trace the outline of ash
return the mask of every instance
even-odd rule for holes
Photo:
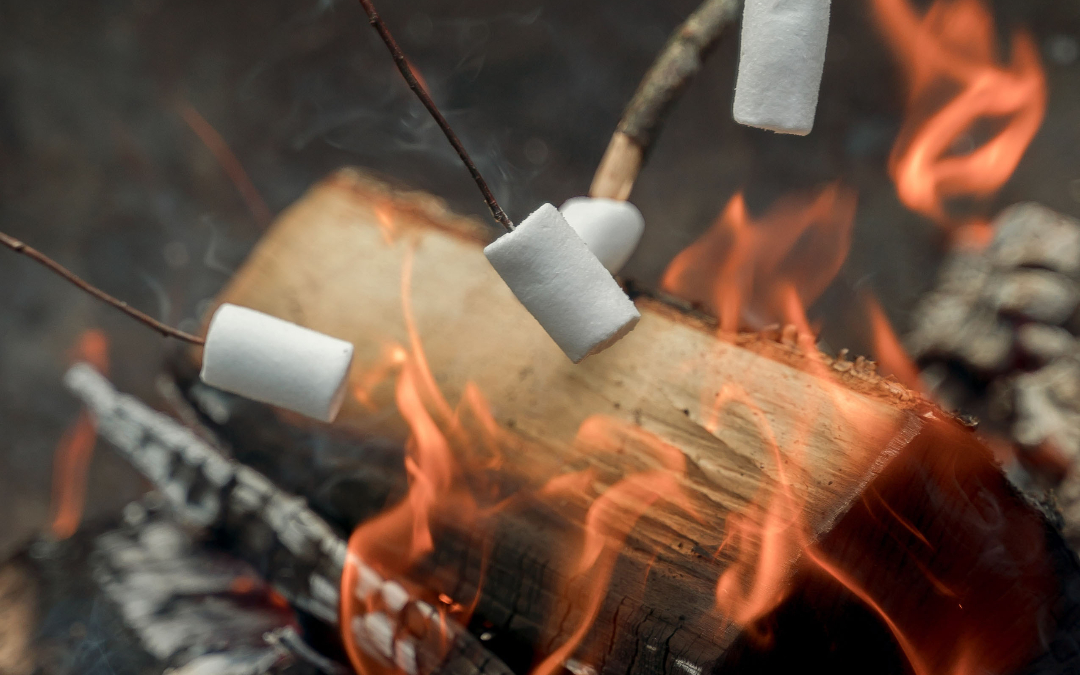
[[[989,432],[1001,434],[1019,453],[1004,460],[1011,479],[1051,510],[1059,508],[1065,537],[1075,550],[1080,550],[1080,312],[1080,221],[1034,203],[1023,203],[1005,210],[993,224],[994,236],[986,251],[958,251],[945,263],[936,289],[927,295],[914,313],[914,328],[907,341],[912,354],[920,362],[923,377],[937,399],[953,409],[967,411],[986,419]]]

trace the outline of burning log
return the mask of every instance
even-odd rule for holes
[[[670,656],[704,668],[718,660],[740,627],[716,612],[718,577],[735,566],[736,546],[723,543],[729,518],[738,513],[747,525],[742,546],[759,550],[770,514],[750,508],[780,494],[805,523],[809,538],[828,530],[865,486],[918,431],[924,403],[900,386],[877,378],[868,362],[825,358],[792,329],[772,340],[718,335],[709,320],[648,297],[637,297],[641,324],[618,345],[574,367],[499,282],[483,258],[484,238],[475,222],[450,215],[432,198],[397,191],[349,170],[322,183],[278,221],[219,300],[241,304],[354,341],[353,399],[344,403],[338,425],[415,444],[414,471],[435,493],[413,495],[387,516],[412,523],[404,541],[390,531],[357,546],[385,564],[415,561],[417,518],[441,531],[433,557],[409,571],[460,603],[478,596],[477,615],[514,635],[531,635],[534,649],[567,659],[610,641],[614,669],[642,641],[663,640]],[[496,475],[495,494],[560,494],[558,499],[500,510],[494,531],[476,525],[469,516],[485,510],[472,496],[456,502],[452,477],[424,473],[446,462],[420,442],[451,448],[463,474]],[[588,539],[590,527],[600,527],[598,543],[626,542],[617,566],[607,553],[593,560],[611,574],[573,596],[565,596],[575,545],[559,546],[558,541]],[[608,492],[614,521],[590,521],[582,493]],[[617,486],[644,499],[642,503],[619,501]],[[581,651],[557,652],[556,645],[581,644]],[[380,412],[397,404],[404,418]],[[774,571],[783,579],[790,558]]]
[[[810,550],[786,600],[739,641],[724,662],[722,672],[785,672],[803,658],[834,673],[861,672],[866,658],[874,658],[882,672],[904,672],[886,637],[874,637],[874,616],[852,606],[867,598],[910,637],[899,647],[910,654],[915,672],[937,672],[958,658],[972,667],[1014,667],[1030,657],[1033,631],[1053,625],[1054,579],[1042,550],[1047,544],[1066,580],[1080,576],[1074,559],[1050,539],[1042,542],[1043,521],[1015,495],[970,434],[941,420],[928,419],[926,429],[863,491],[863,498]],[[135,628],[160,653],[164,627],[204,617],[182,633],[187,646],[171,663],[191,669],[228,664],[243,672],[262,673],[265,666],[297,659],[328,675],[342,672],[332,661],[310,649],[290,627],[262,636],[242,630],[265,611],[242,601],[236,612],[224,611],[233,596],[262,586],[247,568],[203,547],[196,547],[154,506],[133,505],[124,511],[127,526],[96,538],[95,578],[122,613],[138,612],[142,619]],[[117,393],[88,367],[77,366],[67,381],[95,414],[107,438],[153,478],[177,516],[189,522],[205,521],[205,488],[199,488],[202,473],[219,473],[221,465],[238,466],[206,447],[176,423]],[[294,598],[310,562],[295,543],[304,524],[320,521],[303,504],[270,485],[274,498],[297,503],[292,519],[273,516],[271,508],[248,520],[225,516],[245,504],[227,505],[211,527],[219,535],[202,541],[222,545],[254,563],[266,580]],[[647,615],[625,610],[620,630],[636,633],[643,658],[633,657],[633,668],[641,672],[667,672],[672,659],[694,667],[693,654],[671,651],[671,635]],[[242,502],[255,473],[247,469],[221,503]],[[210,630],[237,634],[226,643],[199,641]],[[513,576],[519,583],[536,583],[529,566],[521,563]],[[846,570],[835,579],[814,573],[818,564]],[[481,639],[497,645],[496,627],[480,627]],[[765,650],[759,636],[761,631],[776,635],[776,645]],[[488,652],[479,651],[469,663],[498,663]],[[587,665],[571,659],[565,665],[574,672],[590,672]],[[619,658],[605,659],[604,670],[622,668]],[[506,590],[496,577],[489,592],[497,596]],[[1037,663],[1063,658],[1057,649]],[[391,583],[383,585],[404,596],[404,587]],[[168,474],[152,468],[167,459]],[[948,621],[927,620],[928,613],[948,617]],[[1080,606],[1070,598],[1061,611]],[[698,644],[694,653],[700,659],[705,645]],[[18,603],[0,606],[14,612]]]
[[[591,197],[624,200],[628,199],[646,156],[661,128],[668,112],[686,85],[700,71],[705,56],[712,50],[724,29],[736,19],[740,5],[739,0],[704,0],[695,12],[673,32],[668,43],[643,78],[622,116],[595,174],[589,193]]]

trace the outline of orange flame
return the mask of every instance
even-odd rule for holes
[[[824,572],[831,576],[850,591],[879,616],[893,635],[909,662],[915,675],[931,675],[920,654],[905,633],[894,620],[866,590],[844,570],[839,568],[825,558],[812,547],[807,546],[805,552],[808,558]],[[954,675],[962,675],[959,671]]]
[[[756,622],[777,607],[787,596],[792,568],[797,559],[804,558],[845,587],[882,619],[897,641],[916,675],[932,675],[911,639],[868,591],[846,570],[832,563],[817,549],[806,519],[807,502],[795,493],[792,472],[800,468],[804,449],[802,437],[809,431],[810,413],[802,421],[804,425],[790,453],[783,457],[764,412],[749,404],[745,393],[737,387],[729,387],[725,402],[746,405],[756,420],[764,442],[772,453],[778,475],[776,485],[766,490],[767,498],[764,505],[755,501],[743,512],[729,516],[724,540],[717,554],[732,548],[736,557],[717,580],[715,604],[725,620],[740,626],[749,636],[765,644],[771,644],[772,634],[762,632]],[[926,542],[923,535],[879,497],[888,512],[919,539]],[[939,589],[950,591],[925,568],[924,573]],[[951,670],[951,675],[967,675],[971,671]]]
[[[217,131],[190,103],[184,101],[179,104],[179,111],[184,120],[212,154],[232,182],[258,225],[268,227],[272,219],[272,213],[248,175],[240,161],[224,139]]]
[[[414,563],[434,549],[431,516],[440,511],[453,512],[462,525],[474,522],[480,509],[471,493],[460,484],[459,470],[452,447],[484,446],[492,457],[500,457],[501,436],[481,394],[469,386],[457,410],[451,408],[432,376],[412,314],[410,283],[413,257],[410,251],[403,260],[402,283],[402,302],[410,348],[394,344],[384,346],[383,355],[375,367],[362,375],[354,393],[361,402],[371,407],[371,390],[397,370],[395,402],[410,431],[406,446],[405,467],[409,484],[408,492],[402,501],[357,527],[350,537],[345,568],[341,583],[341,628],[348,657],[358,672],[370,672],[374,666],[355,641],[352,631],[353,618],[365,615],[371,608],[371,600],[358,597],[359,563],[366,563],[391,576],[399,576],[409,570]],[[467,611],[460,604],[444,602],[455,612]]]
[[[809,305],[827,288],[847,256],[855,213],[856,199],[853,192],[835,183],[812,195],[794,195],[781,199],[760,219],[751,218],[741,193],[735,195],[710,229],[675,258],[664,273],[661,284],[665,291],[699,304],[719,318],[722,331],[733,332],[745,325],[756,328],[782,320],[785,314],[782,288],[794,288],[802,305]]]
[[[719,578],[716,587],[716,606],[725,619],[745,628],[778,606],[786,596],[786,583],[791,566],[800,554],[801,507],[784,490],[778,490],[764,507],[754,504],[747,511],[729,516],[724,540],[720,550],[731,547],[738,553],[733,564],[726,568]]]
[[[1012,39],[1010,64],[996,64],[993,16],[980,0],[937,0],[921,19],[907,0],[873,0],[880,25],[905,70],[908,82],[907,115],[890,158],[890,168],[901,201],[909,208],[932,219],[951,231],[968,224],[964,237],[974,244],[986,239],[985,234],[974,234],[969,230],[986,230],[986,224],[959,219],[948,213],[950,199],[984,199],[992,196],[1009,179],[1041,124],[1046,108],[1046,83],[1035,41],[1027,33],[1017,30]],[[952,97],[943,104],[941,96],[948,91]]]
[[[575,444],[587,451],[619,453],[624,446],[631,444],[639,445],[655,458],[659,467],[631,474],[604,491],[590,506],[585,518],[582,546],[576,563],[572,566],[571,577],[563,591],[564,597],[584,597],[584,607],[569,638],[536,666],[531,675],[550,675],[559,670],[586,636],[601,608],[615,566],[627,538],[640,518],[659,500],[664,500],[695,517],[696,513],[680,482],[686,471],[685,457],[680,450],[641,428],[601,415],[595,415],[586,419],[579,428]],[[580,487],[590,476],[589,472],[557,478],[559,488]]]
[[[390,202],[385,201],[377,204],[373,210],[377,225],[384,240],[387,245],[392,245],[397,234],[397,226],[394,209]]]
[[[67,429],[57,445],[54,457],[51,509],[52,513],[50,528],[53,535],[59,539],[66,539],[75,533],[81,521],[85,504],[87,473],[96,440],[96,426],[92,417],[84,409],[73,424]],[[71,350],[70,357],[72,361],[85,361],[104,374],[109,370],[108,339],[103,331],[96,329],[88,329],[81,334],[75,347]]]
[[[866,302],[873,335],[874,354],[883,373],[894,376],[899,382],[912,390],[922,392],[926,391],[918,369],[896,335],[888,319],[876,298],[868,295]]]
[[[467,382],[456,408],[450,405],[432,375],[412,312],[410,282],[413,256],[409,251],[403,261],[401,294],[408,345],[386,344],[377,362],[355,380],[354,396],[369,408],[374,406],[373,390],[396,373],[396,407],[409,427],[405,463],[409,486],[405,499],[356,527],[350,538],[341,588],[341,629],[350,661],[362,673],[382,666],[363,651],[352,633],[353,620],[372,611],[377,600],[358,596],[361,561],[389,576],[400,577],[435,547],[432,518],[439,513],[453,513],[459,525],[476,526],[511,500],[505,499],[488,508],[480,505],[495,495],[485,495],[480,473],[501,468],[504,452],[523,442],[498,424],[486,398],[474,382]],[[620,454],[631,444],[642,451],[636,455],[653,458],[655,465],[622,477],[595,498],[589,498],[598,476],[594,469],[557,475],[535,490],[531,496],[546,501],[561,501],[564,497],[583,498],[590,503],[584,518],[579,554],[571,566],[567,597],[577,597],[581,611],[568,639],[537,666],[537,674],[550,675],[574,651],[587,634],[605,598],[611,575],[624,543],[642,515],[661,499],[697,518],[680,482],[686,470],[683,452],[645,430],[611,418],[596,415],[581,423],[574,444],[584,452]],[[466,621],[479,599],[479,592],[466,607],[448,596],[440,599],[440,607]],[[392,213],[380,217],[392,221]]]
[[[361,373],[355,380],[352,390],[354,396],[359,403],[367,409],[374,411],[377,407],[373,398],[373,394],[376,388],[400,370],[407,360],[407,353],[400,345],[392,343],[384,343],[379,358],[375,364]]]
[[[856,539],[837,546],[837,542],[827,545],[837,560],[831,559],[822,548],[808,541],[804,551],[807,561],[846,588],[882,619],[917,675],[972,675],[976,673],[1011,672],[1029,659],[1042,638],[1039,626],[1027,619],[1057,601],[1058,585],[1045,549],[1044,525],[1040,516],[1011,501],[1011,489],[978,441],[955,423],[930,419],[917,437],[910,442],[907,458],[880,474],[875,486],[886,491],[892,504],[876,488],[863,495],[863,508],[852,509],[854,532],[871,531],[887,535],[875,540]],[[877,556],[891,562],[887,580],[862,562]],[[936,506],[924,532],[919,530],[910,516],[926,514],[926,500]],[[921,576],[929,585],[917,592],[910,584]],[[848,569],[836,562],[845,559]]]
[[[716,414],[726,406],[738,404],[747,408],[756,422],[761,439],[772,455],[778,474],[778,484],[766,489],[767,498],[764,504],[752,503],[745,511],[728,516],[724,539],[716,554],[729,550],[733,552],[734,560],[719,577],[716,587],[716,606],[725,620],[750,629],[754,621],[774,609],[786,597],[788,577],[793,563],[799,557],[805,538],[804,502],[796,497],[791,488],[785,460],[764,412],[750,403],[749,397],[741,387],[729,383],[716,402]],[[801,443],[796,443],[788,460],[796,466],[801,460]]]

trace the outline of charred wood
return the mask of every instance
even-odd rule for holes
[[[304,499],[284,492],[256,471],[222,456],[192,431],[131,397],[116,392],[108,381],[86,364],[76,364],[65,378],[67,386],[82,399],[97,421],[99,432],[155,484],[180,519],[193,527],[213,532],[218,539],[233,542],[229,549],[258,566],[261,575],[292,604],[330,625],[338,621],[339,587],[346,554],[345,544],[324,520],[307,507]],[[395,616],[379,615],[383,620],[393,622],[389,646],[371,638],[363,616],[352,629],[365,639],[373,657],[393,659],[401,642],[408,642],[415,656],[403,669],[411,675],[451,672],[461,675],[499,675],[510,671],[465,630],[435,612],[423,600],[408,598]],[[360,570],[378,586],[393,585],[359,560]]]
[[[908,344],[938,396],[946,405],[978,414],[989,422],[990,430],[1006,435],[1020,450],[1019,461],[1013,468],[1013,476],[1037,499],[1061,510],[1065,537],[1080,551],[1080,341],[1076,338],[1080,328],[1080,222],[1032,202],[1007,208],[993,223],[994,236],[986,251],[958,251],[945,265],[936,289],[924,299],[916,313]]]

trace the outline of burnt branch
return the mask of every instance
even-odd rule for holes
[[[624,200],[628,198],[643,162],[670,108],[690,79],[699,72],[704,58],[715,45],[724,28],[735,20],[740,4],[739,0],[705,0],[701,6],[676,30],[641,82],[636,92],[626,108],[593,180],[590,196]]]
[[[6,233],[0,232],[0,242],[15,252],[25,255],[42,265],[83,291],[125,313],[129,316],[167,337],[172,337],[193,344],[201,346],[205,344],[205,340],[201,337],[190,334],[171,327],[134,308],[85,281],[66,268],[42,253]]]
[[[418,81],[409,63],[384,22],[381,18],[370,0],[358,0],[369,18],[370,24],[378,33],[390,52],[399,71],[412,91],[416,95],[445,135],[476,183],[494,219],[502,225],[508,232],[514,230],[514,225],[497,202],[492,192],[460,140],[425,89]]]
[[[227,458],[180,423],[117,391],[107,379],[84,362],[70,368],[64,379],[66,387],[83,401],[94,417],[102,437],[109,442],[164,495],[175,516],[183,525],[206,532],[216,532],[223,541],[231,542],[231,553],[265,571],[265,580],[295,606],[330,626],[339,624],[340,585],[348,554],[346,542],[299,497],[284,492],[258,471]],[[349,626],[365,651],[376,660],[393,659],[402,649],[413,653],[416,660],[397,665],[407,675],[513,675],[512,671],[459,623],[441,614],[422,599],[411,596],[396,614],[387,610],[356,616]],[[399,586],[393,579],[384,579],[361,559],[353,559],[351,567],[368,580],[375,580],[376,591],[386,595],[388,587]],[[361,632],[371,616],[392,627],[393,641],[390,645]]]

